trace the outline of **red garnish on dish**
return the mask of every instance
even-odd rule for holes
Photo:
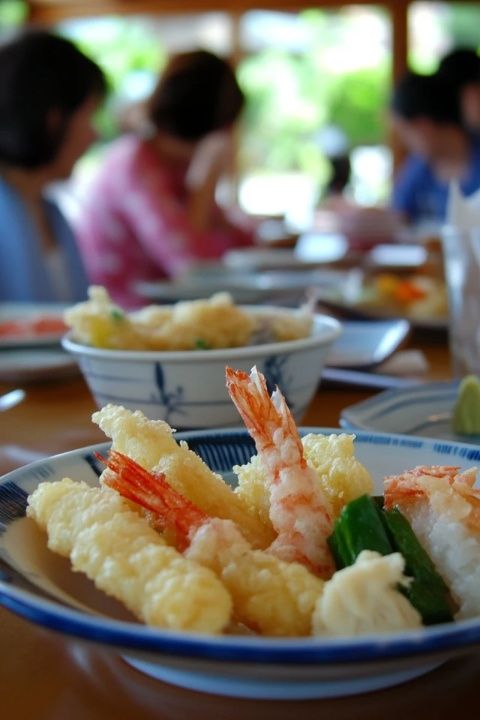
[[[22,319],[0,322],[0,338],[12,338],[39,337],[57,334],[63,334],[68,329],[61,317],[45,315],[32,319]]]

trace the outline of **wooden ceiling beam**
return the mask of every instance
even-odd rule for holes
[[[409,0],[396,0],[390,3],[386,1],[374,2],[374,0],[357,0],[350,2],[346,0],[27,0],[29,11],[28,20],[33,23],[53,24],[69,18],[95,17],[110,15],[146,15],[177,14],[211,12],[243,12],[249,10],[278,10],[296,12],[300,9],[313,7],[322,8],[336,8],[348,5],[392,5],[401,9],[409,4]]]

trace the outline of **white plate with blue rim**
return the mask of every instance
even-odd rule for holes
[[[436,438],[459,442],[480,443],[480,435],[460,435],[453,431],[453,409],[458,396],[459,381],[418,384],[401,388],[387,390],[373,397],[345,408],[341,414],[340,425],[346,429],[382,431],[407,434],[415,436]]]
[[[55,481],[67,476],[96,485],[100,469],[94,451],[106,452],[108,445],[103,444],[55,456],[11,472],[0,480],[0,603],[11,611],[55,632],[88,641],[120,655],[133,666],[152,677],[193,690],[237,697],[280,699],[303,699],[347,696],[393,686],[428,672],[452,657],[480,647],[480,617],[411,631],[354,637],[272,638],[242,635],[205,636],[152,628],[137,622],[123,607],[95,589],[92,583],[78,573],[71,572],[68,560],[52,554],[46,547],[46,538],[25,514],[27,496],[41,481]],[[465,444],[361,431],[356,438],[356,456],[371,470],[379,492],[383,476],[419,464],[454,464],[466,469],[480,462],[480,448]],[[177,434],[213,468],[229,478],[234,464],[247,462],[254,450],[252,442],[244,430],[199,431]],[[340,433],[340,429],[304,428],[302,432]]]

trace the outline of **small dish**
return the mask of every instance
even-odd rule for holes
[[[0,303],[0,348],[32,347],[59,344],[62,337],[66,330],[66,326],[63,322],[63,313],[66,306],[52,303],[39,304],[35,303],[7,303]]]
[[[415,436],[436,438],[459,442],[480,443],[480,436],[467,436],[455,434],[452,427],[452,411],[458,395],[459,381],[419,384],[399,389],[390,389],[359,403],[349,406],[342,411],[340,423],[344,428],[403,433]]]
[[[352,319],[368,319],[372,320],[387,319],[407,319],[413,328],[433,330],[446,330],[448,326],[448,315],[446,307],[445,288],[440,282],[429,278],[430,285],[428,299],[428,306],[423,305],[420,311],[418,304],[411,307],[407,305],[396,305],[383,298],[379,295],[375,284],[380,276],[370,275],[358,269],[354,269],[346,277],[345,282],[334,287],[330,286],[319,287],[317,291],[317,299],[320,306]],[[395,282],[410,282],[412,278],[402,278],[393,274],[387,274]],[[428,280],[419,276],[422,283]]]
[[[224,267],[219,272],[198,270],[176,280],[143,282],[137,284],[137,291],[144,297],[153,302],[175,302],[181,300],[193,300],[206,298],[217,292],[228,292],[236,303],[245,304],[258,303],[276,299],[292,298],[297,304],[306,298],[306,288],[313,287],[332,288],[342,281],[344,274],[340,271],[323,271],[312,269],[290,270],[286,268],[253,273],[244,271],[235,272]]]
[[[368,370],[372,369],[389,358],[398,348],[406,338],[410,330],[410,324],[405,319],[386,321],[365,321],[359,320],[342,322],[342,334],[335,342],[327,358],[327,366],[331,367]]]
[[[0,604],[32,622],[68,636],[91,642],[122,656],[129,663],[144,673],[172,684],[200,691],[236,697],[283,699],[302,699],[346,696],[390,687],[426,673],[452,657],[476,649],[480,643],[480,617],[411,631],[350,637],[277,638],[246,635],[209,636],[170,631],[149,627],[137,622],[118,604],[95,589],[92,583],[78,573],[72,573],[68,561],[53,554],[47,549],[45,537],[25,515],[27,495],[41,482],[59,480],[66,476],[96,485],[100,469],[94,451],[106,452],[108,444],[101,444],[44,459],[10,473],[0,480]],[[418,464],[445,464],[455,457],[455,463],[464,468],[474,466],[480,460],[480,449],[475,446],[381,433],[359,432],[356,439],[356,455],[372,472],[378,492],[384,476]],[[246,463],[254,451],[252,440],[244,430],[233,429],[178,433],[177,439],[186,441],[213,469],[230,478],[232,465]],[[338,428],[304,428],[301,432],[340,433]]]

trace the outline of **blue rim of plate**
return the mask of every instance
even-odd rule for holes
[[[138,623],[121,621],[82,612],[63,604],[32,585],[34,591],[12,586],[9,575],[28,587],[28,582],[22,575],[0,560],[0,604],[15,613],[45,628],[87,641],[105,643],[108,647],[155,653],[155,657],[172,656],[238,663],[251,662],[274,665],[296,664],[305,666],[334,664],[346,665],[358,662],[375,662],[409,656],[432,655],[448,650],[470,649],[480,643],[480,617],[401,633],[390,633],[344,638],[276,638],[226,635],[211,636],[157,629]],[[246,431],[233,428],[226,430],[211,430],[184,432],[176,434],[177,440],[188,440],[189,447],[202,456],[207,446],[211,456],[224,463],[231,453],[222,451],[222,445],[242,442],[244,455],[252,452],[253,444]],[[51,457],[13,471],[0,479],[0,491],[8,485],[8,500],[14,502],[15,490],[25,498],[26,492],[16,484],[14,478],[33,472],[37,478],[45,461],[54,462],[64,458],[93,455],[95,451],[106,452],[110,443],[102,443]],[[464,458],[480,461],[480,448],[456,443],[414,438],[415,446],[449,454],[453,448]],[[355,434],[360,442],[386,445],[390,443],[411,446],[412,438],[405,435],[360,432]],[[305,427],[300,429],[301,433],[341,433],[346,431],[340,428]],[[20,516],[13,507],[12,518]],[[205,442],[214,435],[215,443]]]

